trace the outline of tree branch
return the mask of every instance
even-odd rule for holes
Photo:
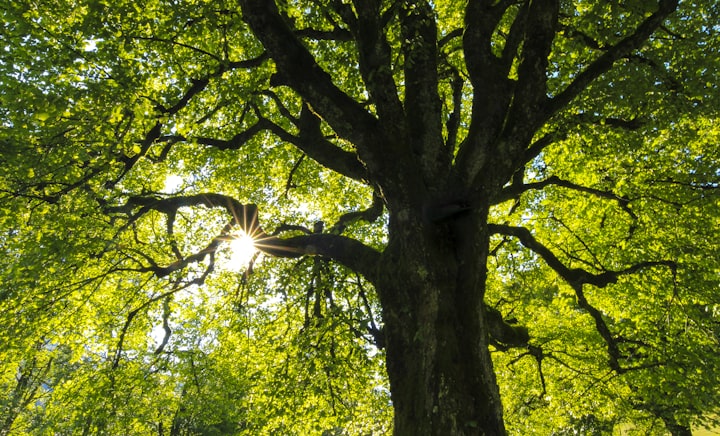
[[[361,105],[335,86],[329,74],[320,67],[307,49],[288,26],[279,12],[275,3],[270,1],[240,0],[243,17],[275,62],[277,72],[270,84],[288,85],[301,95],[313,109],[318,114],[325,120],[336,133],[356,145],[361,158],[374,172],[385,166],[384,157],[387,153],[387,149],[380,138],[377,119],[364,109]]]
[[[234,228],[239,228],[254,239],[256,247],[262,252],[275,257],[295,258],[305,255],[319,255],[334,259],[363,275],[372,282],[381,253],[355,240],[344,236],[329,234],[312,234],[284,239],[269,235],[261,227],[258,218],[258,207],[253,204],[243,204],[229,196],[213,193],[206,193],[193,195],[164,198],[138,196],[129,198],[123,206],[107,206],[106,211],[110,213],[120,213],[127,214],[133,222],[151,209],[169,216],[176,213],[181,207],[197,207],[224,208],[232,218],[219,234],[211,240],[205,248],[189,256],[181,258],[167,266],[159,266],[151,259],[147,259],[150,265],[135,270],[143,272],[151,272],[158,277],[164,277],[193,263],[201,262],[208,255],[212,257],[222,242],[232,239],[231,233]]]
[[[439,39],[438,43],[438,47],[442,48],[443,47],[449,43],[452,39],[462,37],[463,35],[464,29],[462,28],[457,28],[444,35],[444,36]]]
[[[296,136],[291,134],[278,125],[258,114],[259,118],[256,123],[227,140],[208,137],[187,138],[179,135],[162,137],[166,140],[180,140],[185,141],[192,140],[200,144],[217,148],[221,150],[234,150],[242,147],[256,135],[263,131],[270,131],[282,140],[294,145],[309,157],[325,167],[354,180],[366,181],[368,177],[367,172],[355,153],[345,151],[329,141],[323,136],[320,130],[320,120],[305,104],[299,120],[291,117],[290,121],[296,123],[300,131],[300,135]]]
[[[403,118],[403,109],[393,75],[393,66],[391,50],[386,38],[378,1],[363,0],[355,3],[355,9],[358,13],[352,28],[358,49],[359,61],[359,69],[369,93],[375,105],[380,119],[395,138],[402,138],[407,127]],[[348,10],[345,15],[351,14]]]
[[[598,125],[604,125],[615,128],[619,128],[634,131],[640,129],[645,123],[641,118],[635,117],[629,119],[625,119],[610,117],[605,117],[605,118],[595,115],[587,113],[583,113],[576,115],[576,117],[580,123],[588,123]]]
[[[373,197],[373,203],[368,209],[361,211],[355,211],[346,213],[340,217],[336,223],[330,228],[329,233],[334,234],[342,234],[348,225],[361,220],[372,223],[379,218],[383,211],[383,203],[381,198],[376,193]]]
[[[267,58],[267,54],[264,53],[255,58],[246,60],[229,62],[221,65],[214,71],[198,79],[191,79],[191,85],[174,105],[168,108],[156,102],[156,110],[166,116],[171,116],[176,114],[185,107],[194,96],[206,89],[212,78],[221,77],[223,73],[235,69],[256,67],[262,64]],[[124,164],[124,168],[118,176],[109,184],[115,184],[120,180],[133,168],[140,158],[144,157],[157,140],[169,138],[165,136],[161,136],[163,123],[158,119],[140,143],[140,152],[131,157],[121,154],[119,160]],[[167,144],[161,154],[167,154],[169,151]],[[171,146],[174,142],[167,142]]]
[[[536,158],[545,148],[554,143],[565,138],[565,133],[551,132],[544,135],[540,138],[531,144],[524,151],[522,160],[522,164],[526,164]]]
[[[307,104],[304,104],[299,118],[298,125],[300,132],[299,136],[285,139],[294,144],[308,156],[320,164],[341,174],[356,180],[367,181],[368,177],[366,168],[360,161],[355,153],[343,150],[329,141],[323,136],[320,128],[321,120],[310,108]],[[280,126],[273,126],[273,131],[279,135]]]
[[[426,181],[436,180],[450,168],[452,153],[446,151],[442,138],[442,124],[441,120],[442,106],[438,90],[438,65],[437,30],[432,7],[426,2],[412,2],[411,4],[402,3],[400,16],[401,34],[403,41],[405,84],[405,108],[406,126],[413,126],[408,131],[414,154],[420,158],[420,169]]]
[[[489,226],[491,233],[500,234],[516,237],[524,246],[537,254],[554,270],[566,281],[573,286],[588,284],[601,288],[605,287],[610,284],[616,283],[620,276],[632,274],[645,269],[658,266],[665,266],[674,271],[677,267],[675,262],[667,260],[657,261],[647,261],[639,263],[617,271],[606,271],[596,274],[591,273],[583,269],[577,268],[569,268],[560,261],[555,254],[544,245],[535,239],[527,228],[495,224],[490,224]]]
[[[561,28],[569,40],[570,39],[579,39],[584,44],[588,47],[595,50],[606,50],[606,46],[603,44],[601,44],[596,40],[582,31],[568,25],[562,24]],[[567,14],[563,14],[563,18],[570,18]]]
[[[463,43],[467,67],[473,87],[479,90],[491,83],[497,83],[506,77],[501,68],[501,61],[491,52],[492,36],[494,31],[508,7],[514,2],[510,0],[503,0],[496,2],[488,0],[469,0],[465,10],[465,19],[463,37]]]
[[[286,238],[281,238],[269,236],[256,239],[255,245],[262,252],[276,257],[295,258],[305,255],[317,255],[330,258],[342,264],[364,276],[369,282],[375,282],[377,269],[380,258],[380,252],[354,239],[340,235],[325,233],[313,233]]]
[[[535,239],[528,229],[521,227],[516,227],[504,225],[491,224],[488,229],[493,233],[516,237],[522,245],[539,255],[545,262],[549,266],[572,287],[575,292],[579,306],[588,312],[594,319],[598,332],[606,343],[610,360],[610,367],[617,372],[621,373],[634,368],[624,368],[620,366],[621,353],[618,344],[618,340],[613,335],[599,310],[589,303],[583,291],[583,286],[587,284],[602,288],[617,282],[620,276],[633,274],[644,269],[660,266],[664,266],[670,269],[674,275],[678,265],[673,261],[666,260],[641,262],[618,271],[605,271],[595,274],[579,268],[569,268],[547,247]]]
[[[634,32],[613,46],[607,47],[606,51],[583,71],[579,73],[576,77],[565,89],[550,100],[546,112],[546,119],[564,107],[591,84],[597,78],[612,68],[615,61],[627,56],[640,47],[664,21],[667,17],[677,9],[679,0],[660,0],[658,10],[641,23]]]
[[[445,146],[449,153],[453,153],[457,145],[458,133],[461,121],[462,103],[464,80],[460,74],[456,69],[451,67],[452,80],[451,83],[453,108],[446,121],[447,137]]]
[[[502,62],[492,51],[492,40],[494,31],[512,1],[506,0],[495,2],[488,0],[469,0],[465,10],[465,30],[463,36],[463,46],[465,62],[473,89],[472,112],[468,134],[461,144],[456,157],[455,164],[462,180],[474,181],[485,165],[491,154],[490,149],[495,143],[497,136],[504,126],[508,108],[510,104],[513,83],[507,76],[507,71],[503,71]]]
[[[336,27],[331,30],[321,30],[310,28],[299,29],[294,32],[299,38],[306,38],[316,40],[345,41],[352,41],[352,34],[348,30]]]
[[[545,120],[541,113],[546,101],[546,89],[548,57],[550,53],[558,21],[559,5],[559,0],[537,0],[530,2],[527,13],[526,23],[524,23],[521,61],[518,67],[518,80],[513,93],[513,98],[510,113],[510,128],[524,132],[534,132],[538,125],[537,119]],[[522,133],[524,137],[528,133]]]
[[[509,72],[514,61],[519,54],[518,51],[522,42],[527,21],[529,2],[523,2],[519,9],[515,18],[510,28],[509,34],[505,37],[505,44],[503,48],[501,57],[502,65],[502,69]]]
[[[631,200],[627,197],[618,195],[610,191],[587,187],[562,179],[557,176],[552,176],[544,180],[526,184],[513,184],[503,189],[500,195],[499,202],[517,198],[523,193],[532,190],[538,190],[550,185],[558,186],[581,192],[588,193],[601,198],[615,200],[624,211],[636,222],[638,216],[633,212],[629,206]]]

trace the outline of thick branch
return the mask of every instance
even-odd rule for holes
[[[400,16],[401,34],[404,42],[405,100],[406,126],[412,126],[408,132],[414,153],[420,158],[420,168],[426,181],[436,180],[441,174],[446,174],[451,162],[452,154],[446,151],[442,138],[442,125],[441,120],[442,106],[438,91],[438,63],[437,30],[432,8],[427,2],[414,2],[410,4],[403,3]]]
[[[463,43],[465,55],[465,60],[473,87],[480,91],[489,84],[497,84],[507,77],[501,69],[501,62],[492,52],[491,46],[493,33],[507,8],[511,5],[512,1],[504,0],[497,2],[486,0],[469,0],[465,12],[465,18],[463,38]]]
[[[241,0],[243,17],[275,62],[277,70],[273,83],[288,85],[298,92],[327,123],[341,136],[356,145],[365,163],[373,166],[382,164],[383,145],[378,136],[378,121],[358,103],[334,85],[329,74],[322,69],[302,43],[288,26],[278,10],[275,2],[267,1]]]
[[[492,50],[492,39],[494,30],[512,1],[493,2],[486,0],[470,0],[465,11],[465,31],[463,35],[464,57],[473,90],[472,112],[468,134],[461,144],[456,157],[456,166],[463,180],[474,181],[483,168],[492,153],[490,149],[505,124],[507,111],[511,101],[512,83],[503,67],[501,59],[495,56]]]
[[[536,119],[543,118],[541,112],[546,100],[546,88],[548,57],[550,53],[558,21],[559,5],[559,0],[535,0],[530,3],[524,29],[521,60],[518,69],[518,80],[514,90],[510,117],[511,127],[516,130],[520,130],[522,136],[532,135],[538,125]]]
[[[402,106],[393,75],[393,66],[391,50],[386,38],[378,1],[363,0],[355,3],[357,17],[352,27],[358,50],[359,60],[359,69],[372,100],[375,104],[378,115],[394,138],[402,138],[406,129]]]
[[[286,238],[269,237],[257,239],[255,244],[258,249],[264,253],[277,257],[295,258],[305,255],[318,255],[333,259],[365,277],[370,283],[375,281],[380,254],[377,250],[363,244],[355,239],[339,235],[323,233],[314,233]]]
[[[493,136],[486,137],[489,142],[489,164],[495,168],[496,179],[489,182],[495,185],[502,185],[510,175],[516,172],[524,163],[523,151],[531,140],[536,131],[546,119],[544,112],[547,101],[547,89],[546,85],[548,60],[557,26],[559,9],[559,0],[536,0],[529,3],[519,11],[512,26],[507,44],[517,44],[516,40],[522,35],[522,45],[517,72],[518,78],[514,83],[507,95],[509,99],[509,110],[492,114],[498,122],[494,131],[489,128],[485,129]],[[479,168],[474,168],[468,174],[473,182],[478,174]],[[505,58],[503,69],[512,67]],[[504,70],[505,76],[511,72]]]
[[[351,178],[364,181],[368,180],[368,175],[364,166],[359,160],[357,155],[352,152],[345,151],[329,141],[323,136],[320,127],[320,118],[310,110],[309,105],[303,105],[298,125],[300,132],[299,137],[289,138],[284,138],[295,145],[308,156],[323,166]],[[279,135],[279,126],[273,125],[273,132]]]
[[[294,145],[309,157],[325,167],[355,180],[364,181],[368,178],[367,172],[355,153],[343,150],[326,139],[320,131],[320,120],[305,104],[299,120],[291,119],[292,122],[297,122],[301,134],[297,136],[291,134],[278,125],[267,119],[262,117],[254,124],[227,140],[208,137],[186,138],[182,136],[174,136],[162,137],[166,140],[178,140],[187,141],[191,139],[199,144],[210,146],[223,150],[230,150],[240,149],[257,134],[264,131],[270,131],[282,140]]]

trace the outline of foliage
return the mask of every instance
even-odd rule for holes
[[[484,300],[512,337],[488,335],[509,434],[609,434],[625,427],[644,435],[715,425],[720,399],[720,242],[719,6],[712,1],[520,1],[420,2],[276,1],[278,10],[249,1],[2,1],[0,69],[0,244],[6,260],[0,268],[0,434],[390,434],[394,425],[383,323],[392,315],[377,270],[394,272],[411,289],[419,279],[440,277],[431,265],[414,265],[414,277],[393,257],[394,225],[439,199],[440,227],[480,203],[489,207],[482,227],[490,230]],[[262,254],[242,265],[234,264],[228,243],[240,229],[253,235]],[[436,130],[442,139],[442,154],[424,140]],[[456,179],[473,191],[446,189]],[[407,147],[386,139],[401,138],[420,147]],[[549,15],[548,23],[517,30]]]

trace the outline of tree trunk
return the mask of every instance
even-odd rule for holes
[[[391,216],[389,245],[385,252],[382,270],[377,286],[382,301],[387,349],[387,365],[395,414],[395,435],[505,435],[499,393],[488,348],[488,330],[486,326],[483,299],[485,288],[488,236],[485,213],[476,212],[440,223],[429,223],[401,212]]]

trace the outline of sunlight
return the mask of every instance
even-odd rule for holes
[[[172,174],[165,177],[164,187],[164,191],[168,193],[173,193],[177,191],[183,184],[184,180],[181,176]]]
[[[241,269],[251,262],[251,260],[257,251],[254,239],[249,235],[243,232],[239,232],[230,242],[230,263],[234,269]]]

